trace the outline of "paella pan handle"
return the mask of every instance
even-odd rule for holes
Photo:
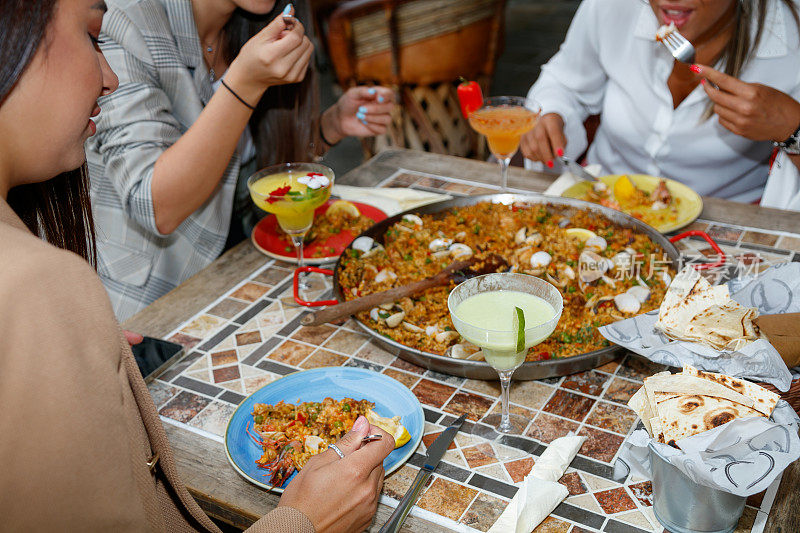
[[[726,260],[726,255],[716,242],[705,232],[697,230],[690,230],[674,236],[669,239],[672,244],[687,237],[696,236],[703,238],[711,246],[713,250],[717,252],[717,261],[710,263],[705,263],[693,265],[696,270],[705,270],[719,267],[725,264]]]
[[[293,297],[297,304],[308,307],[314,307],[334,305],[338,304],[338,300],[325,300],[310,302],[301,298],[299,292],[299,278],[301,273],[308,272],[318,273],[331,276],[335,273],[329,269],[324,269],[311,266],[304,266],[295,269],[293,276]]]

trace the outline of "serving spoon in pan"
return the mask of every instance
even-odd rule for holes
[[[336,321],[357,313],[386,303],[398,301],[402,298],[421,292],[429,288],[447,284],[452,281],[457,284],[480,275],[509,270],[509,264],[504,258],[496,254],[490,254],[484,258],[473,257],[467,260],[457,261],[450,264],[437,274],[424,279],[334,305],[312,314],[305,315],[301,320],[301,324],[305,326],[313,326]]]

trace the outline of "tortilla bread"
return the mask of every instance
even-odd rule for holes
[[[658,405],[659,419],[662,428],[665,443],[671,444],[683,439],[709,430],[736,419],[751,416],[765,416],[761,413],[738,403],[725,399],[702,395],[682,395],[662,402]]]
[[[679,394],[692,395],[707,395],[726,399],[754,409],[755,400],[735,390],[714,381],[700,378],[695,375],[680,373],[666,376],[658,375],[645,379],[645,388],[653,392],[655,402],[659,403],[665,399],[658,396],[663,395],[673,397]]]
[[[690,264],[682,270],[675,278],[670,285],[660,307],[658,320],[655,327],[671,335],[682,335],[693,317],[713,305],[723,305],[730,300],[727,285],[711,286],[709,282],[698,273]]]
[[[706,344],[720,350],[724,350],[732,348],[738,348],[750,341],[755,341],[758,337],[752,322],[758,315],[757,309],[745,307],[732,300],[723,305],[713,305],[693,317],[688,324],[682,336],[684,340]]]
[[[638,415],[642,421],[649,434],[652,436],[653,434],[652,428],[650,424],[650,419],[656,415],[652,410],[643,386],[628,400],[627,405]]]
[[[682,373],[717,383],[748,397],[754,401],[753,409],[768,417],[770,416],[780,398],[779,395],[753,383],[721,374],[707,372],[701,371],[689,365],[684,365]]]

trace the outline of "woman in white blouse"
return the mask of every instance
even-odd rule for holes
[[[774,142],[788,142],[800,125],[800,44],[797,3],[793,0],[652,0],[648,3],[632,0],[584,0],[558,53],[546,64],[528,95],[542,103],[542,116],[535,129],[524,136],[521,150],[527,158],[552,166],[558,155],[577,157],[588,147],[583,122],[590,115],[601,114],[601,122],[587,155],[587,162],[600,164],[607,173],[637,172],[677,179],[703,194],[751,203],[762,198]],[[655,37],[658,26],[672,23],[695,46],[697,66],[677,62]],[[781,156],[783,169],[796,174],[797,157]],[[713,88],[705,79],[715,82],[720,88]]]

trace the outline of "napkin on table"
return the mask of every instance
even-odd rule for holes
[[[549,515],[568,495],[568,489],[558,482],[586,439],[582,436],[566,436],[555,439],[542,454],[522,483],[518,491],[488,533],[529,533]]]
[[[334,184],[332,194],[344,200],[362,202],[378,208],[385,212],[389,217],[401,212],[435,202],[451,199],[450,195],[405,188],[380,188],[358,187]]]
[[[561,196],[563,192],[573,185],[580,182],[585,181],[572,174],[569,170],[565,170],[544,192],[544,194],[555,196]],[[583,168],[590,174],[598,177],[601,173],[601,166],[597,164],[591,164]]]

